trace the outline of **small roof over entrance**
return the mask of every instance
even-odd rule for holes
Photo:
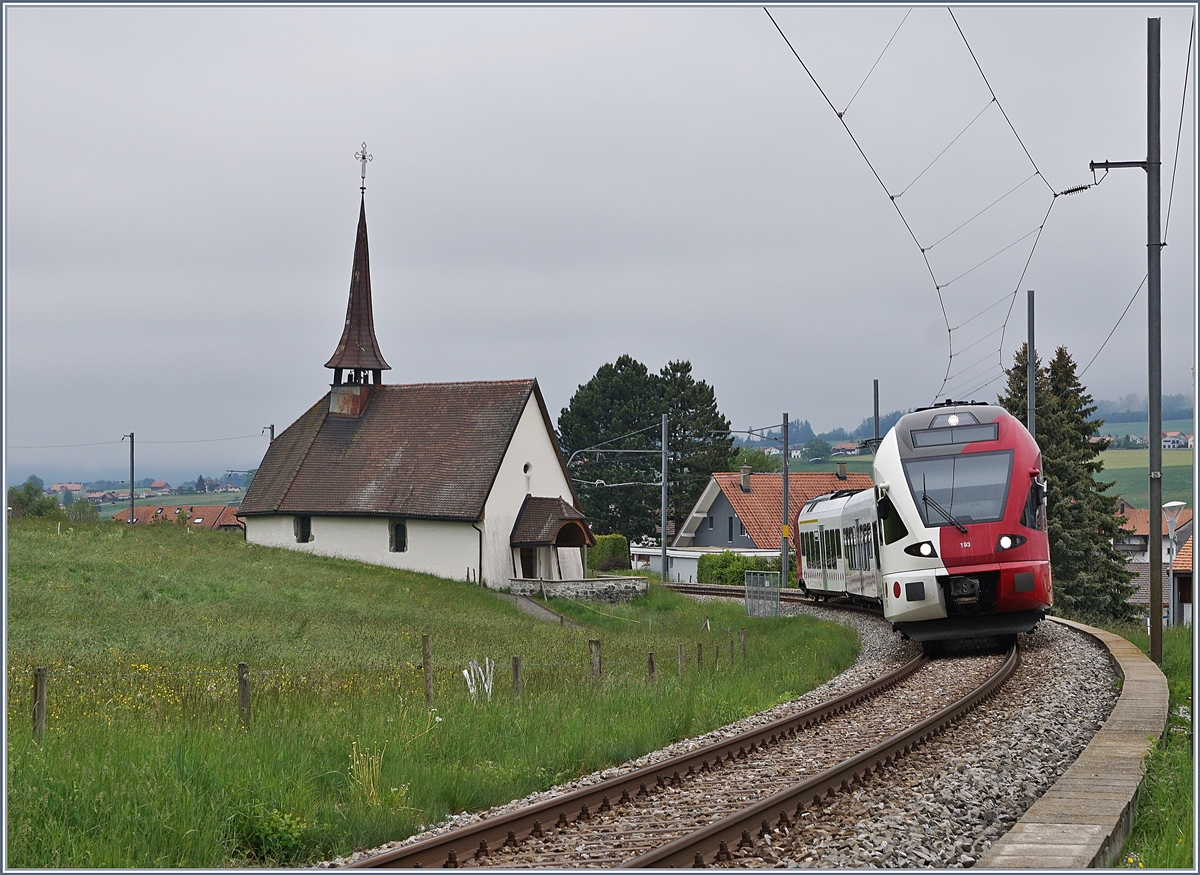
[[[560,547],[572,547],[595,546],[595,539],[589,529],[584,515],[560,497],[535,497],[527,495],[516,518],[510,539],[511,547],[551,546]]]

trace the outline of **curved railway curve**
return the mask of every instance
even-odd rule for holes
[[[922,654],[886,675],[827,702],[698,749],[526,807],[348,864],[353,868],[610,866],[624,868],[705,865],[730,859],[736,849],[772,833],[801,828],[806,810],[850,787],[866,781],[945,728],[997,690],[1014,671],[1020,658],[1015,643],[1005,657],[930,660]],[[723,595],[711,587],[704,594]]]

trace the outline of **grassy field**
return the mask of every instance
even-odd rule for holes
[[[197,505],[238,506],[245,494],[245,489],[234,492],[172,495],[135,499],[135,505],[140,506],[192,506]],[[129,501],[125,500],[120,502],[106,503],[99,505],[98,510],[101,519],[107,520],[129,507]]]
[[[62,525],[23,521],[10,524],[8,546],[8,863],[15,867],[198,867],[305,863],[401,837],[454,812],[483,808],[635,756],[795,697],[851,664],[858,646],[851,631],[807,618],[751,620],[737,604],[698,604],[657,589],[636,604],[601,610],[565,603],[580,627],[537,622],[481,587],[356,563],[246,545],[239,535],[166,526]],[[49,668],[47,728],[41,745],[30,733],[32,667]],[[235,667],[248,662],[252,700],[250,730],[243,731],[238,709]],[[420,635],[432,635],[435,711],[424,702]],[[479,680],[474,698],[463,675],[470,660],[495,663],[490,697]],[[588,639],[602,640],[604,677],[590,677]],[[749,660],[728,660],[728,641],[746,628]],[[511,657],[523,658],[522,697],[512,695]],[[684,643],[690,661],[681,680],[673,657]],[[658,683],[646,679],[647,652],[657,653]],[[694,663],[698,643],[704,645],[704,666]],[[719,645],[724,657],[716,667],[710,657]]]
[[[1098,477],[1101,482],[1115,481],[1114,486],[1108,490],[1108,494],[1123,497],[1136,507],[1148,507],[1148,450],[1106,450],[1100,455],[1105,467]],[[1162,488],[1164,501],[1185,501],[1190,508],[1192,501],[1193,469],[1193,450],[1163,450],[1163,475]]]
[[[1194,802],[1193,791],[1194,765],[1191,736],[1193,729],[1190,718],[1192,706],[1192,631],[1190,627],[1169,627],[1164,629],[1162,669],[1168,681],[1170,714],[1166,738],[1150,758],[1132,829],[1117,865],[1128,868],[1177,868],[1194,870],[1193,845]],[[1106,626],[1148,653],[1149,641],[1144,624]]]

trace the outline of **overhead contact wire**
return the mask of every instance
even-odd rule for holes
[[[892,35],[860,85],[842,112],[838,114],[840,117],[848,111],[854,100],[862,89],[887,50],[890,46],[911,13],[912,7],[909,8],[901,22]]]
[[[1030,181],[1038,176],[1036,173],[1031,175],[1000,197],[968,219],[925,249],[924,251],[929,251],[950,237],[982,215],[1022,187]]]
[[[763,7],[765,12],[821,95],[835,114],[874,176],[889,199],[917,247],[922,250],[922,256],[937,291],[940,304],[947,329],[949,329],[949,322],[936,277],[919,241],[907,219],[895,202],[895,198],[890,192],[841,115],[769,11],[768,7]]]
[[[1173,166],[1168,202],[1163,232],[1163,240],[1165,246],[1166,234],[1169,223],[1180,148],[1181,135],[1183,118],[1186,110],[1186,98],[1192,52],[1192,45],[1195,28],[1195,11],[1194,9],[1192,25],[1189,31],[1189,37],[1183,89],[1175,155]]]
[[[1053,187],[1044,177],[1016,130],[991,86],[976,57],[951,8],[948,5],[947,9],[963,41],[985,84],[996,103],[1011,130],[1034,169],[1052,194],[1056,194]]]
[[[996,102],[994,96],[977,115],[951,141],[908,185],[895,196],[897,198],[902,197],[904,193],[914,185],[974,124],[983,114],[988,108]]]

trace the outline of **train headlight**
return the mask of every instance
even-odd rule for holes
[[[1027,539],[1024,536],[1004,534],[999,537],[996,547],[996,552],[999,553],[1019,546],[1025,543]]]
[[[906,547],[904,551],[907,554],[924,558],[930,558],[938,556],[936,550],[931,541],[926,541]]]

